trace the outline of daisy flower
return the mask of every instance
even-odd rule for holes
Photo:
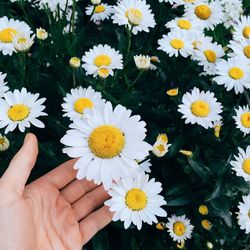
[[[239,41],[241,41],[245,39],[249,39],[250,37],[250,17],[248,16],[241,16],[240,20],[238,20],[236,25],[234,25],[234,29],[233,36],[234,40]]]
[[[6,151],[10,146],[10,143],[7,137],[0,134],[0,152]]]
[[[131,111],[120,105],[116,106],[114,111],[110,102],[107,102],[104,106],[102,110],[96,109],[92,109],[92,110],[85,119],[75,120],[73,124],[70,125],[71,130],[67,131],[67,134],[60,140],[66,147],[63,152],[74,158],[80,158],[73,168],[78,169],[77,178],[80,179],[86,178],[88,180],[92,180],[97,184],[103,183],[105,189],[110,188],[112,181],[117,181],[122,177],[129,175],[130,173],[138,170],[138,164],[136,160],[140,161],[144,159],[148,156],[151,146],[147,143],[144,140],[146,136],[145,122],[140,121],[140,116],[131,116]]]
[[[140,70],[146,70],[150,69],[151,63],[151,59],[148,55],[144,56],[146,55],[137,55],[135,56],[134,57],[134,61],[136,65],[136,67]]]
[[[233,120],[234,119],[238,129],[239,129],[244,133],[244,137],[245,135],[250,133],[250,110],[248,106],[245,106],[241,107],[237,108],[239,109],[235,109],[236,115],[237,116],[233,116]]]
[[[68,117],[73,121],[74,119],[79,118],[83,118],[84,116],[84,112],[88,109],[99,108],[101,109],[104,105],[105,101],[102,98],[102,96],[100,92],[96,92],[90,85],[88,88],[84,88],[80,87],[79,88],[71,89],[70,93],[68,93],[64,99],[64,103],[62,104],[63,112],[65,112],[66,113],[62,116]]]
[[[102,21],[106,19],[109,19],[111,15],[113,12],[113,7],[103,3],[100,4],[95,6],[91,5],[86,7],[86,15],[91,16],[91,20],[96,23],[100,23],[98,22]]]
[[[42,112],[45,108],[43,104],[46,99],[44,98],[38,99],[40,94],[32,94],[22,87],[21,91],[15,89],[13,93],[10,91],[4,94],[4,98],[0,100],[0,107],[1,105],[0,114],[0,128],[6,127],[5,132],[6,134],[16,129],[17,126],[21,132],[25,132],[25,128],[29,128],[31,124],[35,126],[40,128],[44,128],[44,124],[36,118],[47,115],[46,113]]]
[[[214,134],[216,138],[219,138],[220,136],[220,132],[223,124],[222,120],[218,120],[218,121],[213,122]]]
[[[216,64],[220,58],[224,56],[226,54],[225,53],[222,46],[216,43],[208,43],[204,42],[206,43],[202,43],[202,45],[197,44],[197,49],[192,57],[192,59],[196,60],[200,66],[203,66],[205,72],[209,75],[214,75],[216,71]]]
[[[238,215],[238,224],[239,224],[241,229],[246,231],[244,232],[247,234],[249,234],[250,232],[250,198],[250,193],[248,196],[244,196],[242,197],[243,201],[244,202],[240,202],[238,206],[239,210]]]
[[[87,52],[85,54],[82,58],[83,63],[82,67],[86,70],[86,74],[89,75],[93,75],[94,77],[99,76],[103,78],[107,78],[110,74],[112,77],[114,73],[113,69],[122,69],[123,67],[123,58],[121,54],[109,46],[107,45],[98,45],[96,46],[95,46]]]
[[[203,33],[194,33],[190,34],[190,39],[194,50],[198,50],[203,44],[208,44],[213,43],[212,40],[212,38],[204,35]]]
[[[191,236],[194,226],[190,224],[190,220],[186,218],[186,216],[185,215],[181,216],[178,216],[174,215],[168,219],[168,221],[167,225],[168,231],[173,240],[173,241],[177,241],[179,243],[183,242],[186,240],[191,238]]]
[[[117,221],[119,220],[124,221],[124,226],[126,230],[132,223],[140,230],[143,222],[152,225],[152,222],[156,223],[158,222],[156,216],[165,217],[167,216],[167,213],[160,207],[167,204],[163,197],[159,194],[162,190],[162,186],[160,182],[155,182],[155,179],[149,180],[149,176],[142,173],[137,174],[132,177],[120,180],[118,183],[113,183],[108,193],[112,198],[104,203],[110,207],[110,211],[114,212],[113,221]]]
[[[200,125],[206,129],[214,127],[213,126],[213,122],[221,119],[221,116],[219,115],[222,111],[222,107],[221,103],[217,102],[217,100],[212,92],[208,91],[207,92],[201,91],[197,88],[196,87],[191,91],[193,92],[184,94],[182,99],[182,103],[179,107],[178,111],[183,114],[182,119],[185,119],[185,124],[189,123],[194,124],[196,124],[195,123]]]
[[[13,36],[13,42],[12,40],[15,50],[18,52],[27,52],[33,44],[34,42],[35,35],[32,36],[28,33],[19,32],[19,33]]]
[[[129,29],[132,29],[133,34],[136,35],[137,33],[142,31],[149,32],[149,28],[153,28],[156,24],[154,17],[150,8],[150,5],[147,5],[145,0],[122,0],[118,2],[117,6],[114,6],[114,14],[112,17],[114,23],[120,25],[127,25]]]
[[[230,163],[233,167],[233,169],[236,173],[237,176],[242,177],[246,180],[244,181],[250,181],[250,146],[248,146],[245,152],[242,148],[238,148],[239,153],[238,156],[234,155],[235,161],[231,161]]]
[[[228,54],[228,56],[233,57],[241,57],[245,58],[248,62],[249,64],[250,62],[250,39],[244,39],[239,42],[235,41],[232,40],[228,46],[233,52]]]
[[[12,19],[8,19],[5,15],[5,17],[0,18],[0,50],[3,54],[4,55],[10,55],[10,56],[15,52],[15,48],[13,42],[13,37],[19,33],[22,33],[31,34],[31,30],[30,28],[25,22]]]
[[[249,62],[245,59],[240,57],[232,57],[234,58],[229,58],[228,61],[224,60],[220,60],[216,65],[216,70],[215,74],[218,75],[212,79],[219,85],[224,85],[227,91],[234,89],[234,90],[236,94],[241,93],[243,93],[245,88],[249,88],[250,86],[250,75],[248,63]]]
[[[9,89],[9,87],[5,85],[8,83],[4,81],[7,74],[2,74],[4,73],[0,72],[0,97],[1,99],[4,95]]]
[[[168,35],[163,35],[163,38],[158,41],[159,46],[160,45],[157,49],[162,50],[167,53],[170,57],[175,56],[176,58],[179,54],[184,57],[187,57],[192,54],[193,50],[193,47],[188,36],[187,35],[184,31],[180,31],[176,32],[173,31],[173,32],[168,33]]]
[[[188,17],[189,18],[194,22],[202,26],[202,28],[212,29],[213,30],[216,25],[222,23],[224,16],[222,9],[222,7],[219,1],[209,1],[211,2],[205,1],[197,1],[197,2],[193,4],[185,5],[185,12],[184,16]]]

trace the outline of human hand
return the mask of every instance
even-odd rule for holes
[[[109,197],[102,186],[98,186],[91,182],[84,180],[80,181],[75,179],[76,172],[73,168],[75,161],[74,159],[64,163],[52,171],[30,184],[26,186],[25,185],[32,169],[36,162],[38,151],[38,145],[36,137],[32,134],[28,134],[21,149],[12,160],[8,168],[0,180],[0,250],[80,250],[82,246],[88,242],[97,232],[108,224],[112,220],[112,215],[108,208],[102,205]]]

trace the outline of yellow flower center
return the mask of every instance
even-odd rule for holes
[[[120,153],[123,149],[125,144],[125,139],[124,135],[120,129],[116,127],[109,125],[102,125],[104,126],[97,127],[91,134],[88,141],[90,149],[94,155],[100,158],[108,158],[106,159],[112,158],[120,154]]]
[[[165,146],[162,144],[160,144],[156,146],[156,149],[161,153],[163,153],[165,150]]]
[[[250,112],[247,112],[241,115],[241,121],[242,125],[246,128],[250,128]]]
[[[167,95],[171,96],[175,96],[178,95],[178,88],[174,89],[171,89],[166,92],[167,94]]]
[[[208,213],[208,207],[205,205],[201,205],[199,208],[199,213],[203,215],[207,215]]]
[[[173,39],[170,43],[173,48],[179,50],[183,48],[184,48],[184,42],[182,40],[178,39]]]
[[[138,188],[134,188],[130,190],[126,193],[125,200],[125,202],[128,208],[134,211],[138,211],[143,209],[146,207],[147,203],[147,197],[146,193],[142,190]]]
[[[246,46],[245,46],[243,50],[245,56],[250,59],[250,45]]]
[[[201,223],[203,228],[207,230],[210,230],[212,227],[212,225],[210,221],[206,220],[202,220],[202,222]]]
[[[196,101],[191,105],[191,110],[192,114],[198,117],[207,117],[209,115],[210,111],[210,107],[208,103],[204,101],[200,100]]]
[[[5,143],[5,139],[6,138],[2,137],[0,139],[0,145],[4,145]]]
[[[30,110],[26,105],[20,104],[16,104],[12,106],[11,106],[8,111],[8,113],[7,113],[10,119],[15,122],[24,120],[25,119],[29,116],[30,112]]]
[[[248,39],[250,36],[250,26],[246,26],[243,30],[243,36]]]
[[[102,54],[104,55],[100,55],[98,56],[94,59],[94,63],[97,67],[108,66],[111,64],[112,60],[110,56],[106,55]]]
[[[158,134],[157,140],[158,142],[158,140],[163,142],[164,143],[168,143],[168,136],[165,134],[160,134],[159,136]]]
[[[104,7],[106,6],[100,5],[99,5],[95,7],[95,11],[93,12],[97,13],[101,13],[104,12],[106,8]]]
[[[28,40],[24,37],[18,39],[18,43],[25,44],[27,41]]]
[[[9,28],[7,28],[1,31],[0,32],[0,41],[3,43],[11,43],[13,40],[13,36],[17,34],[17,31],[15,29]]]
[[[250,217],[250,209],[248,213],[249,219]]]
[[[212,63],[216,63],[215,62],[217,58],[217,57],[216,53],[212,50],[206,50],[205,49],[204,54],[206,57],[208,62]]]
[[[203,20],[205,20],[209,19],[212,13],[210,8],[209,6],[205,4],[200,4],[202,5],[198,5],[195,9],[195,13],[197,17]]]
[[[109,70],[106,68],[100,68],[98,72],[98,75],[103,78],[107,78],[109,75]]]
[[[79,113],[82,114],[84,113],[84,109],[89,108],[93,108],[93,103],[90,99],[86,98],[79,98],[74,104],[74,110]]]
[[[244,160],[242,168],[243,168],[244,172],[248,174],[249,176],[250,174],[250,158],[249,158],[245,160]]]
[[[125,15],[128,19],[130,24],[136,26],[140,25],[141,21],[143,17],[143,16],[142,12],[139,9],[132,8],[128,9],[125,13]]]
[[[238,67],[234,67],[230,69],[228,73],[229,73],[229,75],[232,79],[237,80],[242,79],[244,77],[244,73],[243,70]]]
[[[187,30],[191,29],[192,25],[191,22],[185,19],[179,19],[177,23],[180,28],[183,29]]]
[[[173,229],[174,233],[178,236],[182,236],[184,235],[186,231],[186,227],[183,222],[178,221],[173,224]]]

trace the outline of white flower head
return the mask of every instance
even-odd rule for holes
[[[5,80],[7,74],[2,74],[4,73],[0,72],[0,97],[1,99],[4,95],[9,89],[9,87],[5,85],[7,85],[7,81],[6,83]]]
[[[250,65],[250,39],[244,39],[240,41],[236,41],[232,40],[228,46],[228,48],[232,49],[233,52],[228,54],[229,57],[241,57],[247,60]]]
[[[241,16],[240,20],[238,20],[236,25],[234,25],[233,39],[236,41],[241,41],[245,39],[249,39],[250,37],[250,17],[248,16]]]
[[[250,232],[250,195],[246,195],[248,196],[242,196],[243,202],[240,202],[238,206],[239,210],[237,218],[238,218],[238,224],[239,224],[241,229],[246,231],[244,232],[247,234],[249,234]]]
[[[48,37],[48,32],[44,29],[40,27],[41,28],[37,28],[36,31],[36,37],[40,40],[46,40]]]
[[[0,152],[6,151],[10,146],[10,143],[7,137],[0,134]]]
[[[134,56],[134,61],[136,65],[137,68],[141,70],[146,70],[150,69],[151,62],[151,58],[149,56],[141,55],[136,55],[138,56]]]
[[[236,115],[237,116],[233,116],[233,120],[234,119],[238,129],[240,129],[244,134],[244,136],[250,133],[250,110],[248,106],[245,106],[241,107],[237,108],[239,109],[235,109]]]
[[[91,14],[91,21],[98,23],[106,19],[109,19],[111,15],[113,12],[113,7],[103,3],[101,3],[101,4],[93,6],[87,6],[86,9],[86,15],[90,16]]]
[[[17,52],[27,52],[33,44],[34,42],[35,35],[31,36],[30,35],[29,33],[25,33],[19,32],[19,33],[13,36],[13,41],[14,47]]]

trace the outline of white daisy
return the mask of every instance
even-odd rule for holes
[[[244,137],[245,135],[250,133],[250,110],[248,106],[245,106],[241,107],[237,108],[239,109],[235,109],[236,115],[237,116],[233,116],[234,119],[238,129],[239,129],[244,133]]]
[[[250,193],[248,196],[244,196],[242,197],[243,201],[244,202],[240,202],[238,206],[239,210],[238,215],[238,224],[239,224],[241,229],[246,231],[244,232],[247,234],[249,234],[250,232]]]
[[[113,183],[108,193],[112,198],[104,203],[110,207],[110,211],[114,212],[113,221],[119,220],[124,221],[124,226],[126,230],[132,223],[140,230],[142,226],[142,222],[152,225],[152,222],[156,223],[158,222],[156,216],[165,217],[167,216],[167,213],[160,207],[167,204],[163,197],[159,194],[162,190],[162,186],[160,182],[155,182],[155,179],[149,180],[149,176],[142,173],[137,174],[132,177],[120,180],[118,183]]]
[[[186,240],[191,238],[191,236],[194,226],[190,224],[190,220],[186,218],[186,216],[185,215],[181,216],[172,215],[172,217],[168,218],[168,222],[167,225],[168,231],[173,240],[173,241],[177,241],[179,243],[183,242]]]
[[[2,134],[0,134],[0,152],[6,151],[10,146],[10,142],[6,136],[2,136]]]
[[[214,75],[216,71],[216,64],[219,60],[219,59],[225,55],[225,53],[222,46],[216,43],[208,43],[204,42],[206,43],[202,43],[202,45],[197,44],[197,49],[192,57],[192,59],[196,60],[200,66],[203,66],[205,73],[209,75]]]
[[[91,5],[86,7],[86,15],[91,16],[91,20],[96,23],[100,23],[98,22],[102,21],[106,19],[109,19],[111,15],[113,12],[113,7],[103,3],[100,4],[95,6]]]
[[[66,8],[66,3],[68,7],[73,5],[73,0],[38,0],[34,2],[40,7],[40,9],[48,8],[51,12],[57,12],[59,7],[60,12],[61,11],[64,11]],[[75,0],[77,1],[79,0]]]
[[[67,133],[61,140],[62,143],[67,146],[63,151],[65,153],[74,158],[80,157],[80,158],[73,168],[78,169],[77,178],[81,179],[85,178],[89,180],[92,180],[97,184],[103,183],[106,190],[111,186],[112,181],[117,181],[122,177],[129,175],[130,173],[138,170],[138,165],[136,160],[140,161],[144,159],[149,153],[151,146],[147,143],[144,140],[146,136],[145,122],[140,121],[140,116],[131,116],[131,111],[120,105],[116,106],[114,111],[110,102],[106,102],[102,111],[98,109],[92,109],[89,113],[86,119],[76,120],[70,126],[71,130],[67,131]]]
[[[234,40],[239,41],[241,41],[245,39],[249,39],[250,37],[250,16],[241,16],[240,20],[238,20],[237,24],[232,28],[234,29],[233,36]]]
[[[184,16],[188,17],[189,18],[198,24],[202,26],[202,28],[213,29],[218,24],[222,23],[224,16],[223,12],[222,11],[222,7],[219,1],[209,1],[211,2],[205,1],[200,0],[193,4],[185,5],[185,12]]]
[[[244,149],[238,148],[239,153],[238,156],[234,155],[235,161],[231,161],[230,163],[233,167],[233,169],[236,173],[237,176],[242,177],[246,180],[244,181],[250,181],[250,146],[247,146],[246,151],[242,150]],[[249,112],[249,116],[250,118],[250,114]]]
[[[97,45],[99,46],[95,46],[87,52],[85,54],[82,58],[83,63],[82,67],[86,70],[86,74],[88,75],[92,75],[95,77],[99,75],[99,76],[104,78],[110,75],[113,76],[114,72],[113,70],[116,69],[122,69],[123,67],[123,56],[118,52],[109,46],[107,45]]]
[[[151,65],[151,59],[148,55],[144,56],[146,55],[137,55],[135,56],[134,57],[134,61],[136,65],[136,67],[140,70],[146,70],[150,69]]]
[[[147,5],[145,0],[122,0],[118,2],[117,6],[114,6],[114,15],[112,16],[113,20],[113,22],[119,25],[128,25],[129,29],[133,28],[132,29],[132,33],[136,35],[137,33],[142,31],[149,32],[149,28],[153,28],[156,24],[154,17],[150,8],[150,5]]]
[[[228,53],[228,56],[233,57],[241,57],[245,58],[248,62],[249,64],[250,62],[250,39],[244,39],[239,42],[235,41],[232,40],[228,46],[229,48],[233,50],[233,52],[232,53]]]
[[[197,88],[195,87],[192,91],[191,93],[187,93],[183,95],[182,100],[183,104],[179,105],[179,107],[178,111],[183,114],[182,119],[185,119],[185,124],[189,123],[194,124],[198,124],[202,126],[207,129],[208,128],[212,128],[213,126],[213,122],[221,119],[221,116],[219,115],[222,111],[222,107],[221,103],[217,102],[217,97],[216,99],[213,92],[207,91],[208,92],[201,91]]]
[[[43,129],[44,125],[41,121],[36,118],[47,115],[46,113],[42,112],[45,108],[43,104],[46,99],[44,98],[38,99],[40,94],[32,94],[22,87],[21,91],[15,89],[13,93],[9,91],[4,95],[4,99],[0,99],[0,107],[1,105],[0,114],[0,128],[6,127],[5,132],[6,134],[14,130],[18,127],[21,132],[25,132],[25,128],[29,128],[30,124]]]
[[[90,85],[88,88],[84,88],[80,87],[79,88],[71,89],[70,93],[68,93],[64,99],[64,103],[62,104],[63,112],[65,112],[66,113],[62,116],[69,117],[72,121],[75,119],[84,117],[84,112],[88,109],[98,108],[102,108],[105,102],[102,98],[102,96],[100,92],[96,92]]]
[[[234,89],[234,90],[236,94],[241,93],[243,93],[245,88],[249,88],[250,86],[250,74],[249,70],[248,61],[245,59],[237,56],[237,57],[230,58],[226,61],[227,60],[220,60],[216,65],[216,75],[218,75],[212,79],[219,85],[224,85],[227,91]]]
[[[204,44],[209,44],[213,42],[212,38],[204,35],[204,33],[193,33],[191,34],[190,35],[190,39],[193,46],[194,51],[195,50],[197,50]]]
[[[5,17],[0,18],[0,50],[3,54],[4,55],[10,55],[10,56],[15,52],[15,48],[13,42],[13,36],[19,34],[17,33],[22,33],[31,34],[31,30],[30,28],[25,22],[12,19],[8,19],[5,15]]]
[[[8,83],[4,81],[7,74],[2,74],[4,73],[0,72],[0,97],[1,99],[4,95],[9,89],[9,87],[5,85]]]
[[[12,40],[15,50],[18,52],[27,52],[33,44],[34,42],[35,34],[32,36],[31,37],[29,33],[19,32],[19,33],[13,36],[13,42]]]
[[[187,35],[184,31],[174,31],[167,34],[169,35],[163,35],[163,38],[158,41],[159,46],[160,45],[157,49],[162,50],[167,53],[170,57],[175,56],[176,58],[179,54],[184,57],[187,57],[192,54],[193,50],[193,46],[190,41],[189,37]]]

